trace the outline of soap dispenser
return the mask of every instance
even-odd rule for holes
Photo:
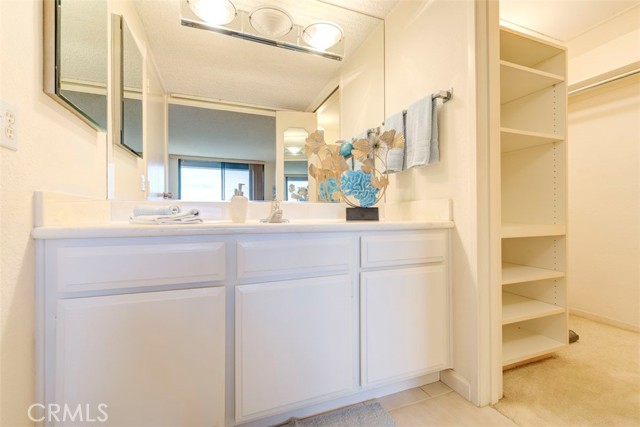
[[[242,189],[244,185],[243,183],[238,183],[238,189],[234,189],[234,196],[230,200],[230,213],[231,219],[233,223],[244,223],[246,219],[247,212],[248,206],[248,198],[244,196]]]

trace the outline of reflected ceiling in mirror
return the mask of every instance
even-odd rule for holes
[[[283,110],[312,111],[335,89],[338,83],[335,79],[342,62],[234,38],[225,35],[180,25],[181,0],[134,0],[139,15],[146,29],[149,45],[168,93],[194,96]],[[231,0],[239,10],[249,11],[260,5],[270,4],[286,10],[296,24],[304,27],[314,22],[326,20],[337,23],[344,30],[344,55],[346,61],[380,23],[381,19],[396,2],[387,0],[361,1],[356,0],[335,2],[365,12],[360,13],[324,2],[313,0]]]
[[[107,130],[107,78],[108,56],[108,34],[107,25],[108,21],[107,2],[100,0],[91,1],[81,0],[62,0],[57,10],[59,22],[58,45],[56,54],[58,71],[56,93],[78,111],[86,119],[95,126]]]

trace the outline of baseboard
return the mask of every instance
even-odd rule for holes
[[[640,332],[640,326],[631,324],[602,316],[586,311],[578,309],[573,308],[569,308],[569,313],[576,316],[581,317],[601,323],[616,327],[622,329],[634,332]]]
[[[440,381],[447,385],[453,390],[460,395],[465,399],[473,403],[471,397],[471,386],[468,380],[458,373],[452,369],[448,369],[440,372]]]

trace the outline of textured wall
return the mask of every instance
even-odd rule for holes
[[[65,192],[99,198],[106,198],[106,148],[103,139],[97,139],[97,133],[43,93],[42,82],[43,53],[42,48],[42,1],[38,0],[0,1],[0,99],[14,107],[17,113],[18,151],[0,148],[0,215],[2,219],[0,231],[0,313],[1,338],[0,345],[0,382],[0,423],[3,427],[30,426],[26,409],[34,400],[34,315],[35,245],[30,236],[33,225],[33,191],[38,190]]]
[[[403,1],[389,14],[385,22],[385,114],[391,115],[405,108],[415,101],[436,91],[453,88],[453,99],[440,108],[439,126],[441,162],[435,165],[413,169],[392,176],[387,195],[387,202],[399,202],[445,198],[452,199],[456,226],[452,233],[452,242],[454,333],[454,369],[470,383],[472,401],[478,402],[478,307],[480,291],[478,285],[477,241],[478,229],[476,191],[476,161],[475,50],[475,16],[474,1],[433,0],[429,1]]]

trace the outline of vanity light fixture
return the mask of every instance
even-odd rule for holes
[[[302,147],[296,146],[288,146],[286,148],[289,153],[293,155],[296,155],[300,153],[302,149]]]
[[[224,25],[228,24],[234,20],[237,14],[235,6],[228,0],[186,0],[190,8],[197,16],[205,22],[212,25]]]
[[[181,25],[206,30],[242,39],[295,51],[307,53],[339,61],[343,61],[344,53],[344,33],[338,25],[327,21],[318,21],[304,27],[295,24],[291,16],[283,9],[269,5],[258,6],[249,12],[237,9],[230,0],[181,0]]]
[[[289,14],[285,11],[279,8],[272,6],[259,6],[250,12],[249,19],[251,26],[259,33],[267,37],[278,38],[282,37],[290,33],[294,26],[293,21]]]
[[[338,44],[343,39],[343,30],[337,25],[330,22],[315,22],[306,27],[303,31],[302,37],[305,43],[317,49],[325,50]]]

